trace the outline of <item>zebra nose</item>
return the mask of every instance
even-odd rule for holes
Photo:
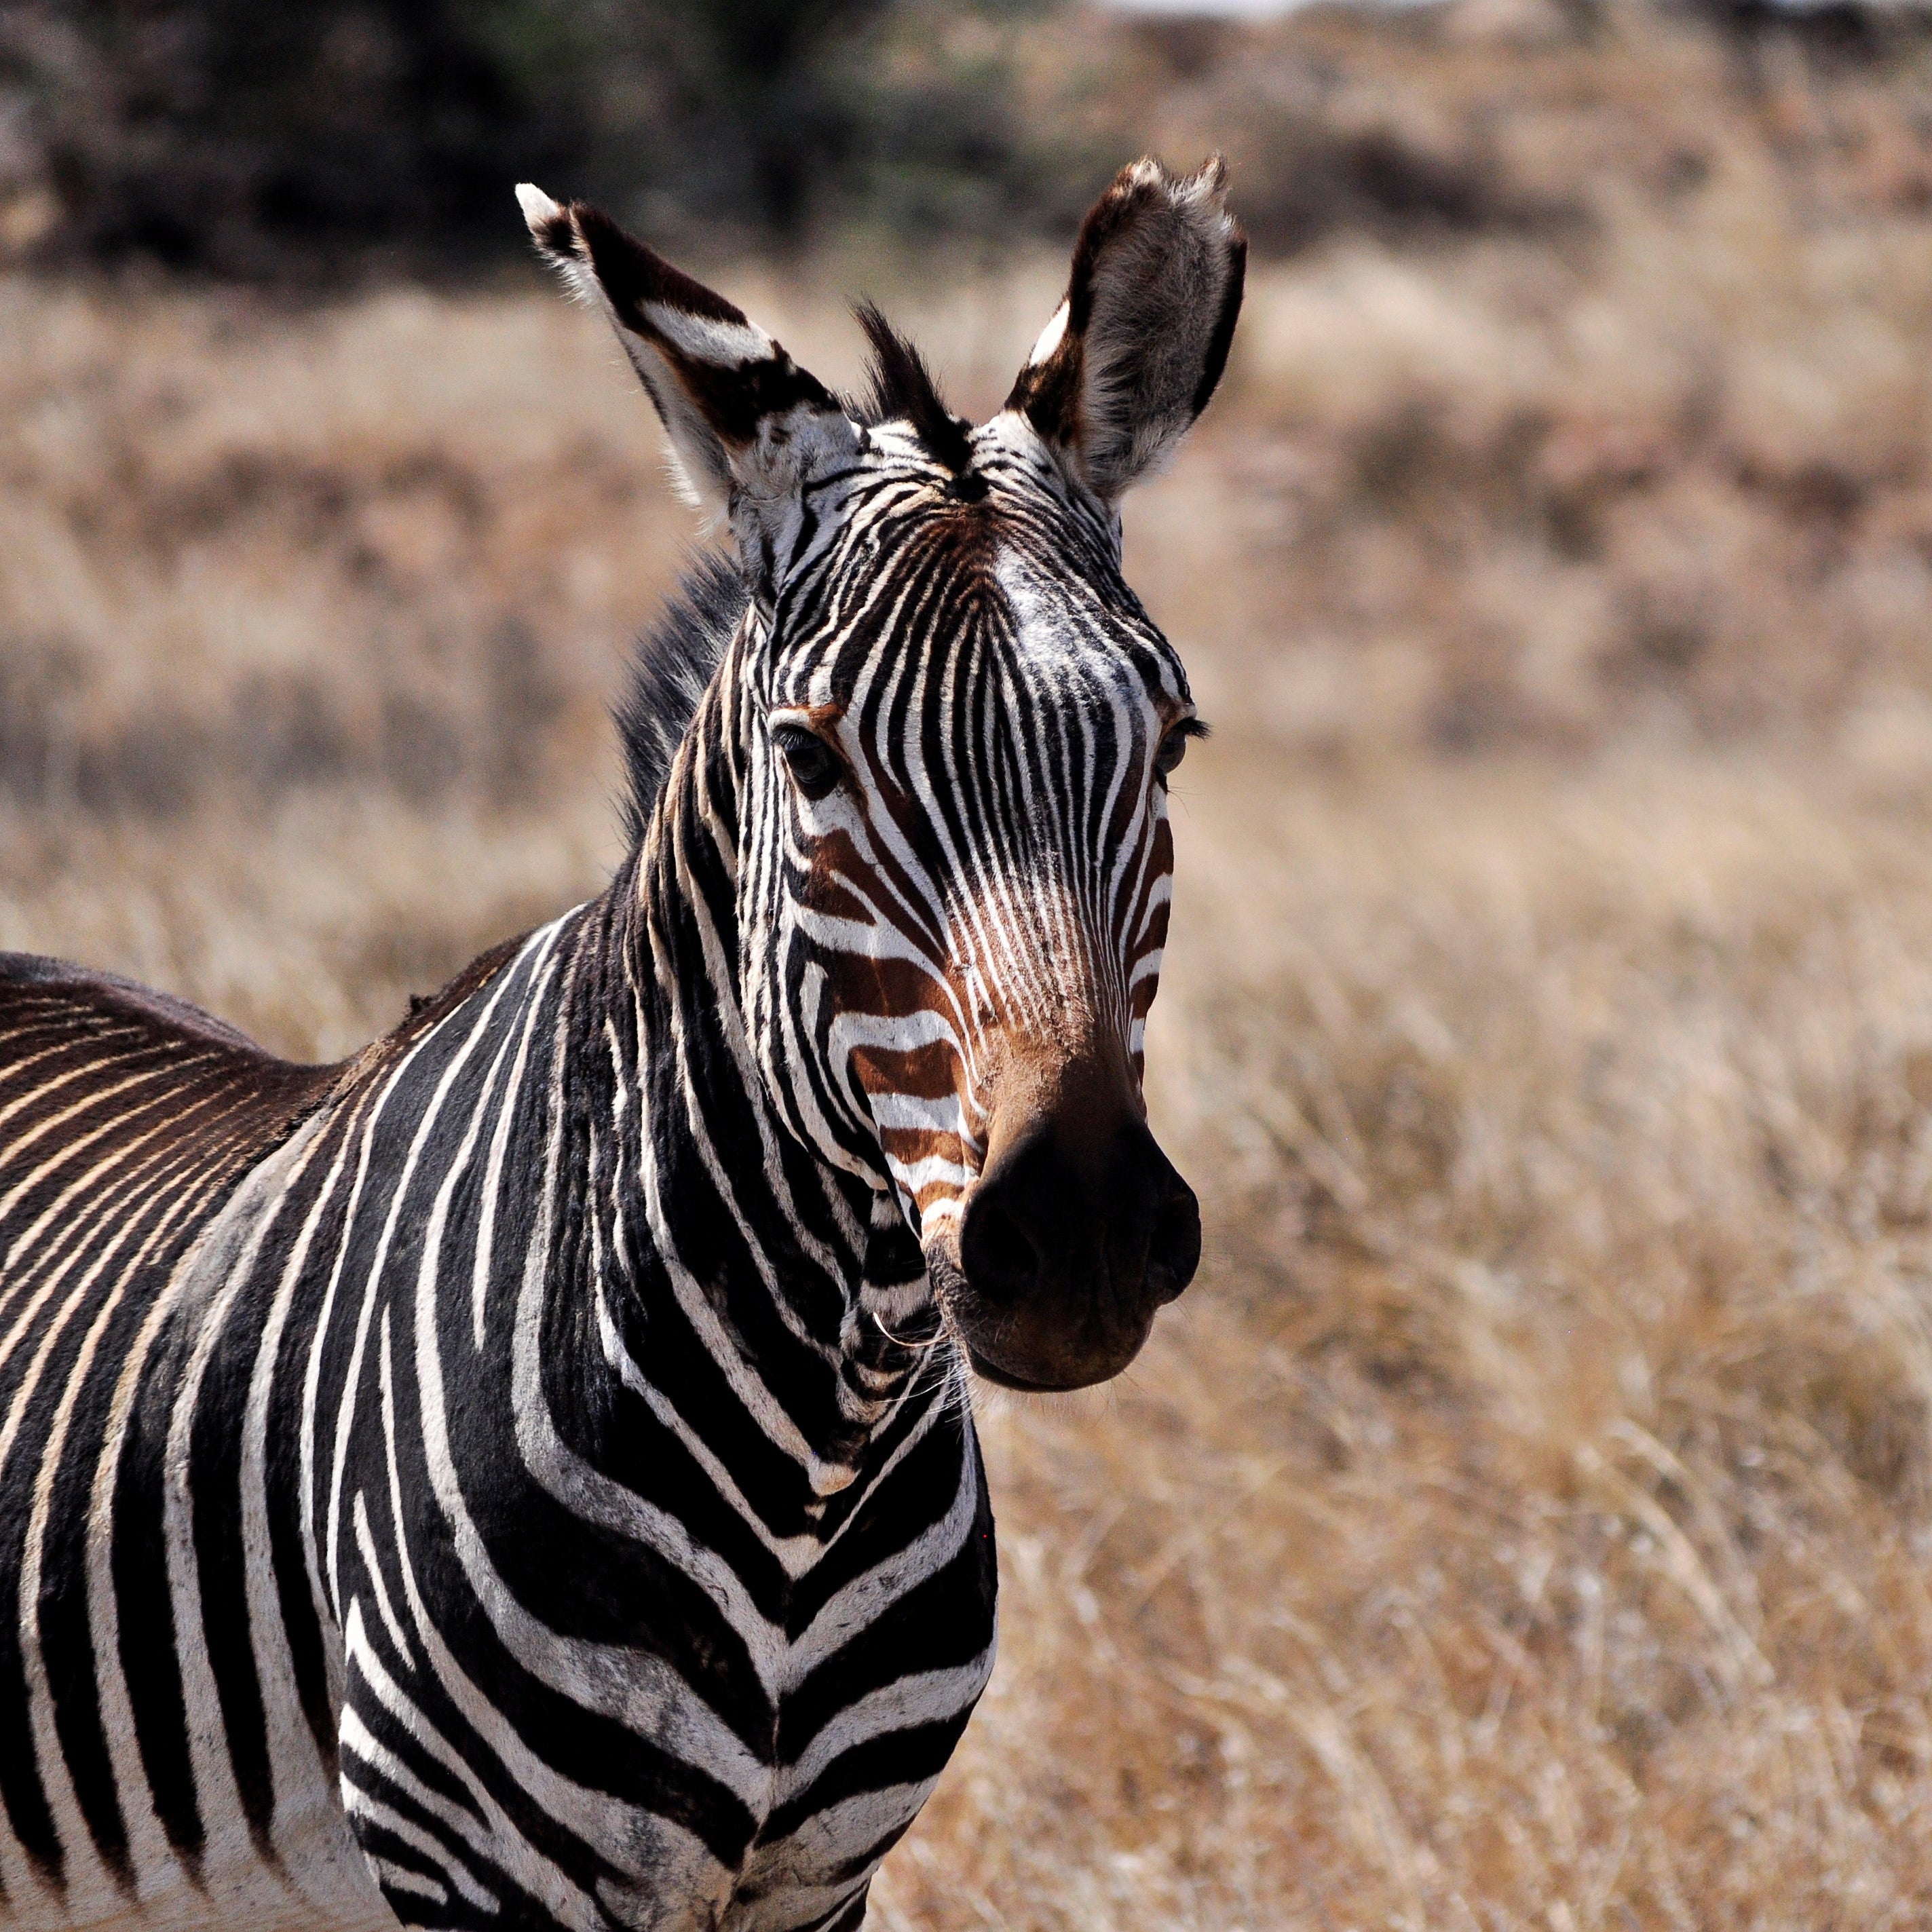
[[[1198,1200],[1192,1189],[1170,1168],[1174,1186],[1157,1210],[1149,1243],[1146,1279],[1156,1300],[1163,1304],[1176,1299],[1192,1280],[1198,1265],[1202,1240]]]
[[[963,1222],[961,1243],[961,1264],[975,1295],[990,1304],[1005,1304],[1018,1300],[1031,1288],[1048,1259],[1048,1250],[1035,1232],[1033,1216],[1016,1204],[988,1193],[982,1180],[969,1204]]]
[[[1174,1300],[1190,1282],[1199,1261],[1200,1223],[1197,1199],[1137,1115],[1126,1114],[1108,1136],[1071,1135],[1050,1116],[1038,1118],[997,1152],[968,1198],[960,1234],[960,1265],[975,1298],[991,1309],[1064,1298],[1074,1304],[1067,1314],[1088,1322],[1108,1312],[1126,1325],[1150,1317],[1152,1307]]]

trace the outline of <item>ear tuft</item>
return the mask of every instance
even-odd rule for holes
[[[569,247],[573,237],[566,210],[533,184],[527,182],[518,184],[514,192],[532,236],[540,248],[550,253],[561,253]]]
[[[579,204],[560,204],[532,184],[525,183],[517,187],[517,196],[532,239],[540,255],[559,274],[572,298],[592,306],[604,307],[591,269],[589,252],[580,238],[575,217]]]
[[[1124,167],[1085,218],[1075,248],[1066,300],[1046,327],[1009,399],[1095,493],[1110,501],[1167,456],[1205,407],[1223,373],[1241,300],[1247,244],[1224,204],[1226,164],[1216,154],[1191,176],[1176,177],[1150,156]]]

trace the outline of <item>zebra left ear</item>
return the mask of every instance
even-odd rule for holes
[[[766,525],[815,469],[850,454],[857,434],[835,396],[733,304],[663,260],[590,203],[560,204],[530,184],[522,184],[517,195],[537,247],[578,296],[604,310],[663,422],[684,492],[695,506],[721,514],[748,508]]]
[[[1224,206],[1226,163],[1216,154],[1193,175],[1177,178],[1151,157],[1124,168],[1086,217],[1076,245],[1066,297],[1036,344],[1008,400],[1096,494],[1110,501],[1163,460],[1204,409],[1223,373],[1242,298],[1247,242]]]

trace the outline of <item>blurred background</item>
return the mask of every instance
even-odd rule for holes
[[[941,1790],[874,1890],[886,1928],[1755,1928],[1922,1925],[1932,1883],[1932,20],[1904,4],[1480,0],[1235,18],[1000,0],[634,4],[617,0],[0,0],[0,943],[112,966],[187,994],[295,1055],[344,1054],[487,944],[598,890],[619,853],[609,704],[629,645],[700,539],[664,484],[649,410],[596,321],[562,302],[529,255],[511,184],[593,196],[747,306],[828,381],[858,374],[850,298],[873,296],[924,342],[961,406],[990,411],[1057,299],[1078,214],[1125,159],[1227,152],[1256,259],[1228,383],[1180,462],[1126,506],[1130,574],[1185,655],[1216,733],[1177,783],[1177,920],[1150,1058],[1158,1124],[1204,1196],[1208,1262],[1130,1376],[1088,1398],[985,1405],[1006,1592],[1000,1671]]]

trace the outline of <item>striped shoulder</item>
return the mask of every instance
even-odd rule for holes
[[[272,1054],[239,1030],[186,1001],[106,971],[36,955],[0,952],[0,1086],[15,1089],[14,1100],[55,1082],[76,1100],[113,1069],[141,1071],[144,1088],[218,1090],[231,1107],[248,1116],[267,1144],[295,1126],[326,1098],[340,1075],[338,1066],[290,1063]],[[4,1160],[7,1130],[0,1125],[0,1162]]]

